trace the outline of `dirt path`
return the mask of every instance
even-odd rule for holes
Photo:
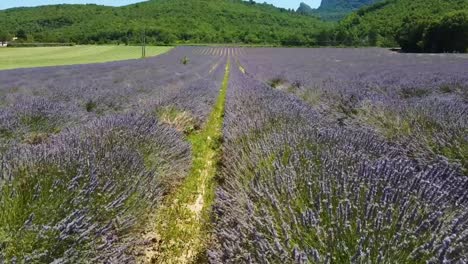
[[[145,236],[146,241],[150,241],[150,245],[146,246],[144,256],[140,259],[140,263],[192,263],[203,262],[206,257],[206,247],[209,240],[209,215],[214,198],[214,177],[216,173],[216,166],[220,157],[224,108],[229,77],[230,63],[228,58],[225,70],[225,75],[216,104],[204,128],[188,137],[192,145],[192,168],[188,176],[180,188],[168,197],[157,214],[156,219]]]

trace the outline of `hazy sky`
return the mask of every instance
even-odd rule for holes
[[[45,5],[66,3],[69,4],[78,4],[93,3],[105,5],[112,5],[116,6],[125,5],[137,2],[141,2],[143,0],[0,0],[0,9],[4,9],[13,7],[24,6],[30,6]],[[291,8],[296,9],[299,5],[300,2],[304,2],[308,4],[312,7],[318,7],[321,0],[257,0],[257,2],[267,2],[275,5],[280,7]]]

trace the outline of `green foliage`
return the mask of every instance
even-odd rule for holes
[[[465,52],[468,48],[468,11],[465,10],[448,13],[439,19],[417,18],[405,18],[405,19],[401,28],[397,34],[397,40],[404,51],[413,52]]]
[[[467,22],[468,1],[462,0],[449,0],[445,1],[437,0],[387,0],[361,9],[342,20],[335,29],[322,33],[321,38],[332,42],[336,45],[383,46],[393,47],[399,45],[406,51],[413,52],[450,52],[455,51],[462,52],[466,50],[467,32]]]
[[[276,88],[280,86],[281,85],[286,82],[283,78],[279,77],[278,77],[271,79],[268,83],[271,87]]]
[[[323,0],[319,8],[319,9],[326,10],[354,10],[360,8],[364,6],[368,6],[380,0]]]
[[[281,41],[281,45],[284,46],[304,46],[310,44],[308,43],[313,44],[310,40],[305,37],[301,35],[298,35],[293,33],[284,37]]]
[[[11,36],[8,32],[1,29],[0,30],[0,42],[5,42],[10,40],[11,38]]]
[[[406,18],[403,22],[402,26],[396,36],[398,42],[402,50],[409,52],[418,52],[422,51],[422,44],[421,42],[424,35],[425,30],[429,22],[425,21],[415,21],[412,19]]]
[[[89,112],[93,112],[97,107],[97,103],[95,101],[91,100],[90,100],[86,102],[85,107],[86,111]]]
[[[458,11],[446,14],[438,21],[432,23],[426,28],[422,39],[423,45],[423,51],[430,52],[466,52],[468,49],[468,10],[463,11]]]
[[[1,128],[0,126],[0,139],[9,139],[14,138],[14,133],[11,131],[4,128]]]
[[[41,115],[23,115],[20,120],[21,124],[22,124],[28,127],[30,131],[35,132],[53,132],[57,130],[51,123],[49,119],[45,116]]]
[[[239,0],[153,0],[123,7],[109,7],[94,5],[60,5],[29,8],[17,8],[0,11],[0,28],[17,36],[21,41],[32,42],[61,42],[83,44],[137,44],[141,42],[142,33],[146,32],[147,43],[165,45],[176,43],[232,43],[265,44],[279,45],[293,34],[302,40],[295,44],[312,45],[314,41],[313,33],[326,27],[326,23],[320,22],[317,18],[297,14],[293,11],[277,8],[271,5]]]
[[[430,91],[426,89],[420,88],[402,88],[400,92],[400,96],[404,99],[407,99],[417,97],[422,97],[426,96],[430,94]]]
[[[280,8],[267,4],[258,4],[253,1],[231,0],[153,0],[123,7],[110,7],[94,5],[60,5],[31,8],[18,8],[0,11],[0,28],[7,34],[18,37],[20,42],[96,44],[118,44],[131,45],[140,44],[144,33],[148,45],[192,44],[201,43],[239,43],[261,45],[304,46],[374,46],[395,47],[399,45],[406,51],[417,52],[465,52],[467,45],[467,20],[468,0],[355,0],[351,1],[335,0],[324,1],[319,9],[313,9],[303,3],[296,12]],[[322,22],[314,16],[318,16],[325,20],[341,20],[336,25]]]
[[[185,65],[189,64],[190,60],[186,55],[185,57],[181,59],[181,63],[184,65]]]
[[[20,28],[20,30],[19,28],[16,32],[16,37],[19,39],[17,40],[23,41],[27,40],[27,34],[25,30]]]

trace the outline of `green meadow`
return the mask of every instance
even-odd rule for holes
[[[70,47],[45,47],[23,48],[0,48],[0,70],[20,68],[40,67],[47,66],[82,64],[106,62],[141,58],[141,47],[137,46],[72,46]],[[146,53],[146,57],[156,56],[169,51],[173,47],[147,46]]]

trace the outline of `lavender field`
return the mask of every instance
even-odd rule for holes
[[[399,54],[385,49],[294,49],[210,47],[178,47],[165,54],[149,59],[97,64],[0,71],[0,263],[468,263],[468,57],[464,55]]]

